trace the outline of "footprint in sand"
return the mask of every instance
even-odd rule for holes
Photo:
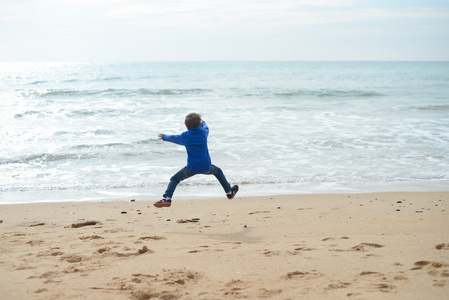
[[[227,242],[221,242],[221,244],[242,244],[242,242],[234,242],[231,241]]]
[[[271,213],[271,211],[256,211],[248,213],[250,215],[256,214],[267,213]]]
[[[41,240],[31,240],[26,243],[27,244],[33,246],[40,245],[45,242]]]
[[[197,249],[188,251],[187,253],[194,253],[205,252],[212,251],[210,250],[208,245],[204,245],[200,246],[197,246],[204,249]],[[216,251],[222,251],[224,250],[218,249],[213,250]]]
[[[86,258],[82,256],[74,254],[69,254],[71,255],[66,255],[61,257],[62,262],[63,261],[66,261],[70,263],[76,263],[80,262],[84,260],[86,260]]]
[[[280,251],[273,251],[266,249],[264,249],[262,253],[263,254],[266,256],[270,257],[272,256],[276,256],[281,254]]]
[[[172,299],[174,300],[180,298],[180,295],[168,291],[154,292],[138,290],[139,291],[136,291],[132,292],[132,298],[136,300],[140,300],[157,299]]]
[[[384,276],[384,274],[378,272],[368,271],[364,271],[360,273],[361,276],[368,275],[375,275]]]
[[[335,282],[337,283],[332,283],[328,285],[327,289],[335,289],[346,288],[350,285],[351,285],[350,283],[342,282]]]
[[[281,289],[273,289],[269,290],[264,288],[260,290],[260,297],[263,298],[267,298],[274,299],[275,297],[276,296],[282,293],[284,291]]]
[[[332,237],[328,237],[321,240],[324,241],[332,240],[337,239]],[[351,239],[348,237],[341,237],[341,239]]]
[[[396,288],[396,286],[390,284],[382,283],[380,284],[376,284],[374,285],[375,287],[376,288],[382,292],[389,292]]]
[[[424,261],[418,261],[414,263],[415,267],[410,270],[418,270],[424,268],[422,267],[435,268],[447,267],[447,265],[443,263],[438,262]]]
[[[439,262],[423,261],[416,261],[414,265],[416,266],[411,269],[412,270],[427,270],[427,273],[432,276],[437,277],[437,276],[442,277],[449,277],[449,270],[446,269],[449,267],[449,265],[444,263]]]
[[[242,295],[241,292],[249,287],[249,286],[246,282],[239,280],[233,280],[225,284],[225,288],[221,290],[225,296],[240,297],[246,298],[245,295]]]
[[[163,236],[146,236],[138,238],[141,240],[150,240],[148,239],[155,240],[163,240],[167,239]]]
[[[90,236],[83,236],[78,239],[84,240],[88,240],[99,239],[105,239],[102,237],[97,235],[94,235]]]
[[[299,277],[303,277],[309,274],[308,272],[292,271],[294,272],[291,272],[287,273],[286,277],[289,279],[291,279]]]
[[[287,251],[287,253],[292,255],[296,255],[302,252],[309,251],[317,250],[315,248],[311,248],[304,246],[300,246],[302,247],[297,247],[292,250],[294,251]]]
[[[45,279],[47,280],[43,282],[45,283],[58,283],[62,281],[60,280],[55,280],[55,278],[60,276],[59,272],[55,271],[49,271],[44,273],[40,276],[38,277],[41,279]]]
[[[312,251],[317,249],[306,247],[297,247],[299,248],[294,248],[294,251]]]
[[[354,251],[360,251],[364,252],[368,250],[365,249],[369,247],[372,248],[380,248],[385,246],[379,244],[373,243],[362,243],[360,244],[355,246],[351,248]]]
[[[182,294],[187,295],[189,294],[189,288],[191,283],[195,284],[199,280],[204,276],[199,273],[183,269],[181,270],[164,270],[162,275],[133,274],[131,280],[116,278],[114,279],[120,281],[117,283],[113,283],[113,285],[117,285],[120,290],[126,289],[131,291],[130,295],[132,299],[141,300],[154,299],[152,298],[163,299],[176,299],[180,298]]]
[[[435,249],[442,250],[449,250],[449,244],[443,243],[441,244],[439,244],[435,246],[437,248]]]
[[[199,250],[193,250],[186,252],[188,253],[192,253],[207,252],[211,250],[209,249],[203,249]]]
[[[35,266],[31,266],[28,264],[24,265],[21,265],[15,268],[15,270],[28,270],[37,269],[37,267]],[[31,279],[31,277],[27,278],[30,279]],[[32,278],[34,278],[33,275]]]
[[[96,252],[103,255],[103,256],[116,257],[128,257],[135,256],[146,253],[154,253],[154,251],[149,249],[147,246],[143,246],[141,250],[140,248],[137,252],[131,253],[121,253],[113,251],[112,253],[111,248],[107,247],[104,247],[97,250]]]
[[[49,251],[39,252],[37,255],[37,257],[54,256],[57,256],[64,255],[64,252],[57,250],[51,250]]]
[[[446,285],[446,281],[440,281],[436,280],[435,282],[434,280],[433,286],[440,287],[444,287]]]

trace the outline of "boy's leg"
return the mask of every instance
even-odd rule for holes
[[[202,173],[205,174],[211,174],[215,176],[218,180],[222,186],[227,195],[228,199],[233,199],[239,189],[238,185],[234,185],[231,189],[231,187],[224,174],[220,168],[214,165],[213,164],[211,168],[208,172]]]
[[[163,197],[167,199],[167,198],[171,199],[176,188],[179,183],[184,180],[195,175],[196,174],[192,172],[187,169],[187,167],[184,167],[173,176],[171,178],[167,188],[163,196]]]
[[[202,174],[214,175],[220,183],[222,186],[226,194],[227,193],[231,192],[231,186],[227,180],[222,170],[218,167],[212,164],[212,166],[210,170]]]

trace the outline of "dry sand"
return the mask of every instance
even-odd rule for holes
[[[157,209],[148,201],[71,202],[6,205],[0,206],[1,257],[0,262],[0,299],[231,299],[238,298],[263,299],[449,299],[449,192],[399,192],[393,193],[268,196],[260,197],[237,197],[233,199],[178,200],[169,208]]]

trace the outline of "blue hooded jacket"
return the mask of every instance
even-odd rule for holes
[[[185,146],[187,151],[188,156],[187,161],[187,169],[194,173],[202,173],[206,172],[210,170],[212,165],[210,156],[208,150],[207,142],[207,138],[209,133],[209,129],[205,121],[202,121],[202,126],[193,127],[184,132],[179,135],[169,135],[165,134],[162,136],[162,140]]]

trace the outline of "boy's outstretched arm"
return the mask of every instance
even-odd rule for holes
[[[185,141],[183,135],[184,134],[176,135],[158,134],[158,137],[160,140],[167,141],[177,144],[181,145],[185,145]]]
[[[207,130],[209,133],[209,128],[207,124],[204,120],[202,120],[202,124],[201,122],[203,128]]]

